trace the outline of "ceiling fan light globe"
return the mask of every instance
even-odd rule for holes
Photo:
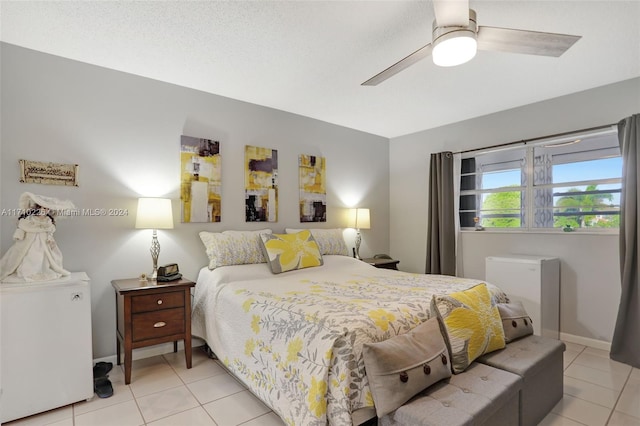
[[[448,67],[455,66],[463,64],[471,60],[476,55],[477,49],[477,41],[475,37],[467,32],[463,32],[459,35],[455,33],[448,34],[440,38],[433,48],[432,55],[433,61],[437,66]]]

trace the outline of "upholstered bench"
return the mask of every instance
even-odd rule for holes
[[[565,349],[565,344],[557,340],[534,335],[530,335],[509,343],[505,348],[482,356],[475,361],[480,363],[516,374],[523,379],[520,397],[520,425],[525,426],[537,425],[551,410],[563,395],[563,353]]]
[[[484,364],[472,363],[464,372],[434,384],[391,413],[380,418],[378,424],[382,426],[411,426],[422,425],[426,426],[499,425],[517,425],[519,421],[519,397],[523,379],[519,376]]]

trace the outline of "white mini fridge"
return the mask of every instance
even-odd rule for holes
[[[499,287],[505,292],[511,301],[520,301],[533,321],[534,334],[559,339],[560,307],[560,262],[558,258],[541,256],[519,255],[505,255],[503,256],[490,256],[485,259],[486,272],[485,277],[486,281]]]
[[[33,283],[0,283],[0,422],[6,422],[94,397],[91,324],[91,303],[89,277],[84,273],[73,273],[70,277],[52,281]]]

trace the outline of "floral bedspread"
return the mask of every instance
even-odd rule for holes
[[[196,286],[196,298],[194,306],[194,334],[203,336],[225,365],[289,425],[352,425],[352,413],[359,409],[374,406],[364,368],[362,345],[367,342],[380,341],[405,332],[429,318],[432,296],[466,289],[482,281],[445,276],[416,274],[376,269],[357,260],[363,267],[348,262],[349,268],[328,266],[297,271],[267,278],[225,283],[207,289]],[[496,287],[489,285],[492,295],[499,300],[505,297]]]

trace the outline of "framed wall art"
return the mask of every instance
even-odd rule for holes
[[[299,156],[299,189],[300,199],[299,203],[300,211],[300,222],[326,222],[326,179],[325,158],[321,157],[303,154]]]
[[[267,148],[251,146],[245,146],[245,208],[246,222],[277,222],[278,212],[278,157],[277,150]]]
[[[220,142],[209,139],[198,138],[182,135],[180,143],[181,181],[181,220],[185,223],[220,222],[221,218],[221,167]]]

